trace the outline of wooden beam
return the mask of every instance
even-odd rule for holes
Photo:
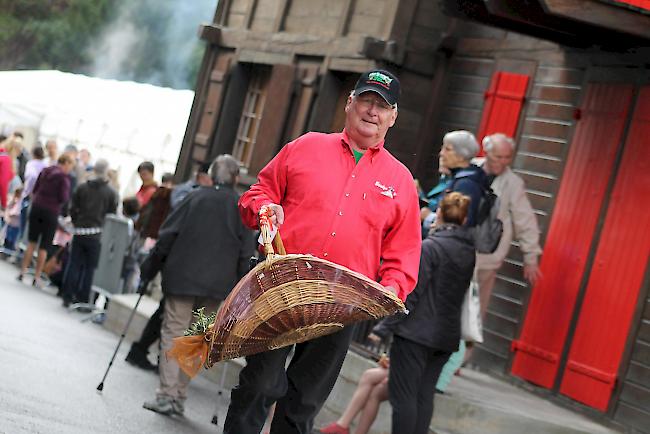
[[[377,63],[373,60],[364,58],[353,59],[344,57],[331,57],[328,66],[330,70],[346,72],[353,72],[362,73],[370,69],[378,67]]]
[[[592,0],[540,0],[541,4],[548,13],[599,26],[634,35],[643,38],[650,39],[650,16],[633,11]]]
[[[222,0],[217,3],[217,5],[213,19],[213,23],[220,25],[225,25],[232,1],[233,0]]]
[[[275,65],[277,64],[290,65],[294,63],[294,56],[290,53],[277,53],[247,49],[241,49],[238,54],[238,62],[243,62],[261,64]]]
[[[317,56],[328,56],[358,58],[363,57],[362,52],[366,38],[362,35],[351,35],[343,37],[325,37],[313,35],[282,32],[276,33],[267,33],[220,27],[221,31],[220,38],[220,45],[224,47],[262,51],[273,53],[287,53],[296,55]]]
[[[289,7],[291,3],[291,0],[279,0],[279,2],[273,26],[273,32],[277,33],[284,30],[284,23]]]
[[[249,0],[250,2],[248,5],[245,16],[244,21],[244,28],[246,29],[250,29],[254,15],[255,15],[255,11],[257,7],[258,0]]]
[[[336,35],[341,36],[346,36],[347,34],[352,12],[356,3],[356,0],[345,0],[343,11],[336,34]]]
[[[199,38],[208,42],[214,45],[219,45],[221,41],[221,28],[213,25],[203,24],[199,26],[198,34],[199,32]]]

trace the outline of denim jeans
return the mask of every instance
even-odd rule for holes
[[[86,236],[74,236],[72,242],[71,250],[63,281],[63,300],[70,302],[80,302],[85,303],[89,302],[90,292],[95,268],[97,267],[101,247],[99,235],[88,235]]]

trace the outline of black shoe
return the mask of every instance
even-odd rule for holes
[[[62,305],[64,308],[68,308],[70,306],[71,302],[71,301],[65,298],[64,297],[62,304]]]
[[[23,279],[23,274],[19,274],[16,278],[16,280],[22,283]]]
[[[158,367],[152,364],[147,358],[147,353],[143,351],[139,346],[133,345],[127,356],[125,360],[132,365],[140,368],[144,370],[157,371]]]

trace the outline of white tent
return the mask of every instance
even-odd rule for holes
[[[95,78],[57,71],[2,71],[0,75],[0,131],[5,134],[21,128],[32,128],[42,141],[52,138],[57,139],[60,150],[67,144],[74,144],[80,149],[87,148],[95,159],[102,157],[108,159],[112,167],[118,170],[122,194],[133,194],[139,185],[136,170],[137,165],[146,159],[155,163],[157,179],[164,172],[174,172],[191,107],[194,93],[188,90],[177,90],[145,84]]]

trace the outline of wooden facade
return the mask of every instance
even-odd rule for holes
[[[177,169],[177,176],[186,179],[197,164],[225,152],[238,154],[247,166],[247,184],[286,142],[309,130],[330,131],[342,129],[344,102],[359,73],[373,67],[389,68],[399,76],[403,90],[397,123],[389,133],[386,147],[410,169],[426,188],[437,179],[437,155],[444,132],[463,128],[481,135],[509,128],[519,145],[512,169],[523,178],[541,227],[544,250],[541,266],[545,278],[533,289],[522,278],[522,258],[515,241],[498,277],[484,325],[486,342],[474,351],[479,368],[516,382],[527,380],[552,399],[636,432],[648,432],[650,425],[650,301],[648,263],[650,240],[643,234],[650,211],[645,199],[650,194],[648,137],[650,132],[650,18],[642,2],[587,0],[482,0],[457,2],[450,0],[221,0],[213,24],[201,27],[200,35],[208,44],[196,90],[196,95]]]

